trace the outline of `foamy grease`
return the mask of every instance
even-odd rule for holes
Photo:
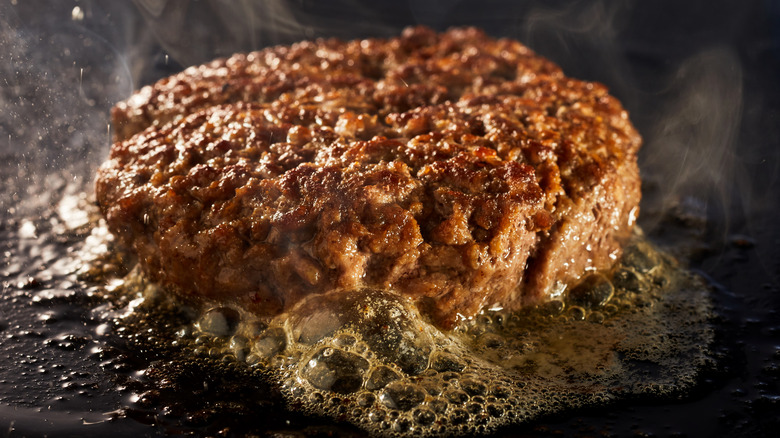
[[[637,235],[627,248],[622,262],[610,272],[591,274],[557,300],[519,312],[487,311],[445,333],[423,319],[409,300],[393,292],[373,289],[344,290],[308,297],[291,311],[270,320],[260,320],[236,307],[211,307],[195,315],[190,326],[179,328],[179,344],[189,346],[196,355],[245,363],[247,367],[260,368],[277,386],[292,407],[357,425],[372,434],[432,436],[484,433],[505,425],[527,421],[567,409],[601,405],[623,397],[645,395],[667,397],[682,394],[694,385],[699,372],[710,363],[708,347],[712,342],[711,306],[705,285]],[[135,306],[136,312],[164,301],[172,308],[181,307],[134,270],[114,293],[144,290],[145,304]]]

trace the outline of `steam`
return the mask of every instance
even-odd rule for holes
[[[313,2],[306,4],[280,0],[260,1],[240,1],[212,0],[204,2],[157,0],[135,0],[136,7],[143,17],[147,30],[152,33],[164,51],[179,65],[184,67],[206,62],[216,57],[225,57],[237,52],[247,52],[278,44],[289,44],[306,39],[322,37],[357,38],[395,35],[401,27],[382,24],[387,15],[382,14],[380,8],[372,7],[370,3],[353,0],[335,2]]]
[[[0,8],[0,125],[0,171],[3,187],[0,191],[0,213],[31,212],[49,205],[51,194],[64,192],[73,185],[84,186],[98,162],[103,158],[108,146],[108,110],[113,103],[131,90],[125,67],[113,44],[95,29],[85,28],[83,10],[73,13],[73,8],[56,8],[53,14],[37,14],[36,7],[20,3],[10,6],[4,3]]]
[[[751,208],[749,195],[752,191],[741,169],[737,141],[742,121],[743,91],[742,65],[734,47],[727,43],[709,40],[707,34],[697,33],[665,16],[657,8],[617,2],[596,2],[587,4],[578,3],[564,8],[537,7],[527,14],[519,38],[539,53],[553,59],[571,76],[605,83],[623,103],[645,140],[639,158],[643,179],[642,225],[648,232],[658,228],[669,214],[693,219],[699,227],[707,221],[724,240],[731,214],[738,201],[746,210]],[[650,20],[657,25],[651,38],[629,38],[635,20]],[[724,17],[724,35],[742,17]]]
[[[238,52],[319,37],[354,38],[397,35],[404,26],[422,23],[441,30],[451,25],[477,25],[493,35],[514,37],[561,65],[569,76],[604,82],[624,104],[646,141],[640,157],[645,185],[642,220],[645,228],[655,228],[664,212],[680,208],[697,215],[715,214],[718,222],[728,223],[728,214],[738,201],[741,208],[752,209],[751,188],[742,172],[736,144],[743,114],[742,65],[730,41],[708,41],[709,35],[684,33],[691,24],[680,24],[648,5],[619,2],[577,2],[563,6],[546,2],[483,6],[476,2],[411,1],[407,2],[341,0],[337,2],[239,1],[171,2],[167,0],[137,0],[133,3],[55,2],[44,15],[26,2],[3,3],[0,12],[0,158],[17,165],[0,167],[3,189],[2,210],[19,208],[18,203],[47,191],[58,190],[75,175],[86,188],[94,169],[106,154],[110,138],[108,113],[111,106],[138,88],[186,67]],[[650,19],[654,24],[643,28],[678,26],[662,34],[648,35],[633,28]],[[722,15],[724,37],[743,17]]]
[[[649,183],[660,186],[659,196],[647,202],[650,210],[667,211],[674,208],[686,210],[706,208],[718,218],[724,229],[728,229],[729,213],[735,205],[734,196],[745,195],[751,191],[739,186],[741,173],[738,164],[740,160],[737,139],[742,118],[743,84],[741,64],[736,54],[728,48],[717,47],[702,51],[685,60],[669,80],[667,88],[660,92],[668,103],[660,109],[659,116],[646,136],[649,140],[645,147],[642,166]],[[750,209],[750,199],[742,197],[746,207]]]

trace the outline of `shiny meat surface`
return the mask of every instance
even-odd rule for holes
[[[112,232],[135,251],[145,272],[175,293],[208,301],[236,303],[259,314],[271,316],[287,310],[308,294],[366,286],[388,288],[410,297],[438,326],[449,327],[460,317],[471,317],[485,307],[517,308],[557,294],[588,270],[608,268],[620,254],[620,244],[634,226],[640,195],[636,153],[641,141],[619,102],[602,85],[564,77],[559,68],[512,39],[493,40],[476,29],[454,29],[439,35],[426,28],[411,28],[398,38],[355,41],[319,40],[239,55],[191,68],[139,91],[112,111],[117,139],[97,178],[97,197]]]

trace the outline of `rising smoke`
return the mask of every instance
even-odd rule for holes
[[[662,10],[644,5],[607,2],[523,2],[495,2],[483,5],[468,1],[384,2],[367,3],[348,0],[327,3],[307,1],[170,2],[165,0],[137,0],[133,3],[56,2],[44,13],[23,1],[2,5],[0,40],[0,107],[0,153],[6,161],[19,163],[14,169],[2,167],[7,189],[17,192],[14,199],[27,198],[41,177],[66,170],[88,182],[92,171],[108,150],[108,108],[139,87],[189,66],[238,52],[318,37],[352,38],[395,35],[406,25],[425,24],[441,30],[451,25],[476,25],[497,36],[515,37],[562,66],[567,75],[606,83],[627,108],[646,141],[639,160],[646,184],[644,212],[661,212],[678,207],[716,214],[723,224],[737,194],[751,192],[731,187],[741,179],[736,164],[735,138],[740,129],[742,113],[742,68],[730,38],[745,17],[723,13],[715,18],[723,22],[717,37],[698,30],[695,23],[678,23],[674,8]],[[643,226],[653,229],[658,220],[645,219]]]

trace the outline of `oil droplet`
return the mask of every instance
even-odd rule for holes
[[[84,18],[84,11],[78,6],[76,6],[72,9],[71,14],[71,19],[74,21],[82,21]]]

